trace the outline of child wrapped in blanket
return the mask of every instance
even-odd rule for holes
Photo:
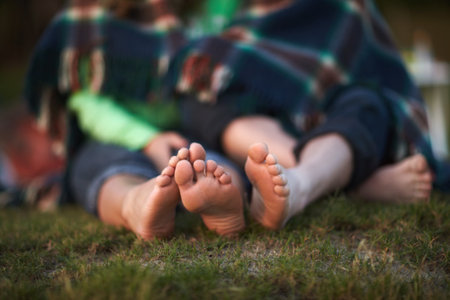
[[[37,47],[29,70],[26,91],[26,99],[41,125],[54,133],[56,137],[65,139],[68,162],[64,197],[80,203],[88,211],[97,215],[104,223],[127,227],[142,239],[170,236],[174,230],[176,207],[181,202],[188,211],[200,214],[206,226],[221,235],[235,235],[245,227],[243,212],[243,183],[239,173],[230,162],[214,152],[206,152],[200,144],[192,143],[188,149],[188,140],[175,131],[179,120],[178,107],[172,101],[162,101],[162,83],[170,58],[186,40],[180,30],[181,24],[166,1],[152,1],[144,2],[135,12],[140,24],[122,20],[109,13],[96,1],[73,1],[70,7],[60,14],[48,28]],[[59,124],[58,112],[67,113],[67,118],[63,118],[64,125]]]
[[[170,86],[187,95],[183,102],[183,127],[210,148],[221,148],[232,159],[243,166],[253,186],[250,215],[265,227],[272,229],[282,228],[290,218],[302,212],[305,207],[319,198],[337,190],[344,190],[366,200],[388,203],[413,203],[427,201],[433,187],[445,191],[450,191],[450,164],[434,156],[431,146],[424,103],[395,46],[385,23],[371,0],[254,0],[246,13],[237,18],[219,35],[204,38],[190,43],[174,61],[169,72]]]

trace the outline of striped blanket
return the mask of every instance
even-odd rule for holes
[[[388,106],[395,124],[389,155],[393,162],[418,152],[423,153],[436,174],[435,186],[444,190],[450,190],[450,164],[436,160],[431,147],[424,105],[419,91],[406,70],[384,22],[370,0],[260,0],[251,2],[249,8],[235,18],[222,34],[188,41],[183,38],[180,27],[148,26],[144,29],[132,23],[121,21],[101,10],[86,17],[74,16],[69,9],[55,20],[49,28],[38,46],[30,68],[25,96],[34,112],[41,113],[47,90],[56,90],[60,94],[66,94],[80,88],[83,83],[93,90],[120,98],[125,97],[151,101],[153,95],[164,91],[166,95],[193,94],[201,101],[213,104],[238,87],[249,101],[241,106],[246,114],[266,108],[273,114],[288,121],[291,130],[299,135],[320,124],[321,113],[337,91],[361,85],[378,93]],[[170,10],[159,8],[160,16],[170,15]],[[83,73],[82,60],[89,71]]]
[[[407,71],[390,35],[389,30],[370,0],[300,0],[295,1],[282,1],[283,7],[275,11],[251,10],[234,20],[221,35],[193,41],[179,53],[172,65],[169,74],[170,86],[180,92],[196,94],[200,101],[214,103],[221,100],[222,96],[238,87],[243,93],[247,93],[250,105],[241,105],[248,112],[266,110],[273,115],[287,117],[293,132],[300,134],[320,124],[321,114],[338,90],[362,86],[373,90],[380,95],[388,107],[394,122],[395,131],[392,136],[389,158],[393,162],[415,153],[423,153],[436,174],[436,186],[450,191],[450,164],[436,161],[431,147],[425,108],[419,92]]]

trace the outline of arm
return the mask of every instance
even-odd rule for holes
[[[122,146],[131,150],[142,150],[144,154],[152,160],[159,170],[161,170],[166,167],[171,155],[173,149],[177,149],[187,145],[187,141],[177,133],[173,132],[161,132],[147,122],[135,117],[125,109],[118,105],[110,98],[105,96],[101,96],[87,92],[80,92],[73,95],[70,99],[68,105],[69,109],[77,115],[80,126],[84,132],[93,138],[101,142],[107,143],[111,143]]]
[[[111,98],[90,93],[83,91],[74,94],[69,100],[68,104],[69,110],[75,113],[78,119],[81,129],[91,137],[100,142],[116,144],[127,148],[131,150],[135,150],[144,148],[150,140],[160,132],[150,124],[137,118],[115,103]]]

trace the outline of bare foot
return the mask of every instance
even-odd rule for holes
[[[175,171],[175,180],[179,188],[183,205],[189,211],[195,213],[199,213],[208,229],[215,231],[220,235],[231,236],[243,230],[245,226],[245,222],[243,212],[243,201],[239,189],[232,183],[230,175],[225,172],[222,166],[218,166],[216,162],[210,160],[205,163],[204,159],[204,149],[198,144],[192,144],[189,150],[190,152],[189,158],[196,161],[192,163],[187,160],[181,160],[177,163]]]
[[[281,1],[253,1],[257,3],[252,5],[251,10],[254,14],[260,15],[267,14],[272,12],[283,8],[289,5],[292,1],[293,0],[283,0]]]
[[[245,166],[246,173],[253,186],[252,200],[250,206],[250,212],[251,216],[264,226],[274,230],[282,228],[292,215],[302,210],[306,204],[307,197],[300,189],[300,183],[295,175],[290,170],[286,170],[279,165],[274,155],[269,153],[267,146],[261,142],[253,145],[249,148],[247,160]]]
[[[179,191],[174,179],[175,166],[180,159],[175,156],[170,159],[169,164],[158,177],[150,180],[140,185],[133,189],[127,194],[122,214],[129,229],[133,231],[139,237],[145,240],[149,240],[156,237],[159,238],[170,236],[173,232],[175,224],[175,215],[176,207],[180,200]]]
[[[383,167],[377,171],[364,183],[354,192],[355,196],[366,200],[390,203],[416,203],[428,200],[432,189],[432,175],[425,159],[420,153],[403,160],[396,164]]]

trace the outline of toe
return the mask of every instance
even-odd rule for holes
[[[191,162],[192,163],[193,163],[197,160],[205,160],[206,154],[206,152],[202,146],[198,143],[193,143],[190,145],[189,152],[189,158]]]
[[[208,160],[206,163],[206,169],[207,175],[212,176],[213,176],[214,173],[217,168],[217,164],[216,162],[212,160]]]
[[[219,182],[222,184],[230,184],[232,181],[232,179],[230,175],[226,173],[222,174],[219,178]]]
[[[196,173],[197,179],[205,176],[206,169],[205,162],[202,160],[197,160],[193,163],[193,167]]]
[[[220,178],[225,172],[223,167],[219,165],[214,172],[214,176],[217,178]]]
[[[413,157],[412,166],[413,170],[419,172],[426,172],[428,169],[428,165],[426,160],[424,156],[420,154],[418,154]]]
[[[431,183],[433,179],[432,177],[433,177],[431,173],[430,172],[426,172],[420,175],[420,181],[424,182],[425,183]]]
[[[276,185],[282,185],[280,186],[286,185],[287,181],[286,176],[283,174],[279,174],[281,175],[277,175],[272,178],[273,183]]]
[[[255,162],[257,163],[261,163],[265,160],[267,155],[268,155],[268,148],[266,144],[262,143],[258,143],[251,145],[248,151],[248,154],[251,159]]]
[[[269,153],[266,157],[266,162],[268,165],[272,165],[277,164],[278,161],[275,155],[271,153]]]
[[[171,177],[174,175],[175,169],[174,167],[170,166],[167,167],[162,170],[161,175],[165,175]]]
[[[179,160],[184,160],[188,159],[189,155],[189,150],[186,148],[182,148],[178,151],[177,156]]]
[[[432,188],[432,184],[431,183],[427,183],[424,182],[420,183],[419,183],[416,185],[419,190],[424,191],[431,192]]]
[[[289,195],[290,191],[286,186],[275,185],[274,188],[274,192],[278,195],[283,197],[287,197]]]
[[[162,174],[156,178],[156,184],[161,187],[164,187],[170,184],[172,180],[172,178],[166,175],[164,175]]]
[[[270,165],[267,167],[269,174],[273,175],[274,176],[281,174],[281,169],[280,165],[276,164],[274,165]]]
[[[176,156],[172,156],[169,161],[169,164],[168,165],[174,168],[175,168],[180,159]]]
[[[188,161],[184,160],[181,160],[177,165],[175,169],[175,180],[178,185],[181,186],[191,185],[195,183],[193,181],[194,177],[194,172],[191,165]]]

